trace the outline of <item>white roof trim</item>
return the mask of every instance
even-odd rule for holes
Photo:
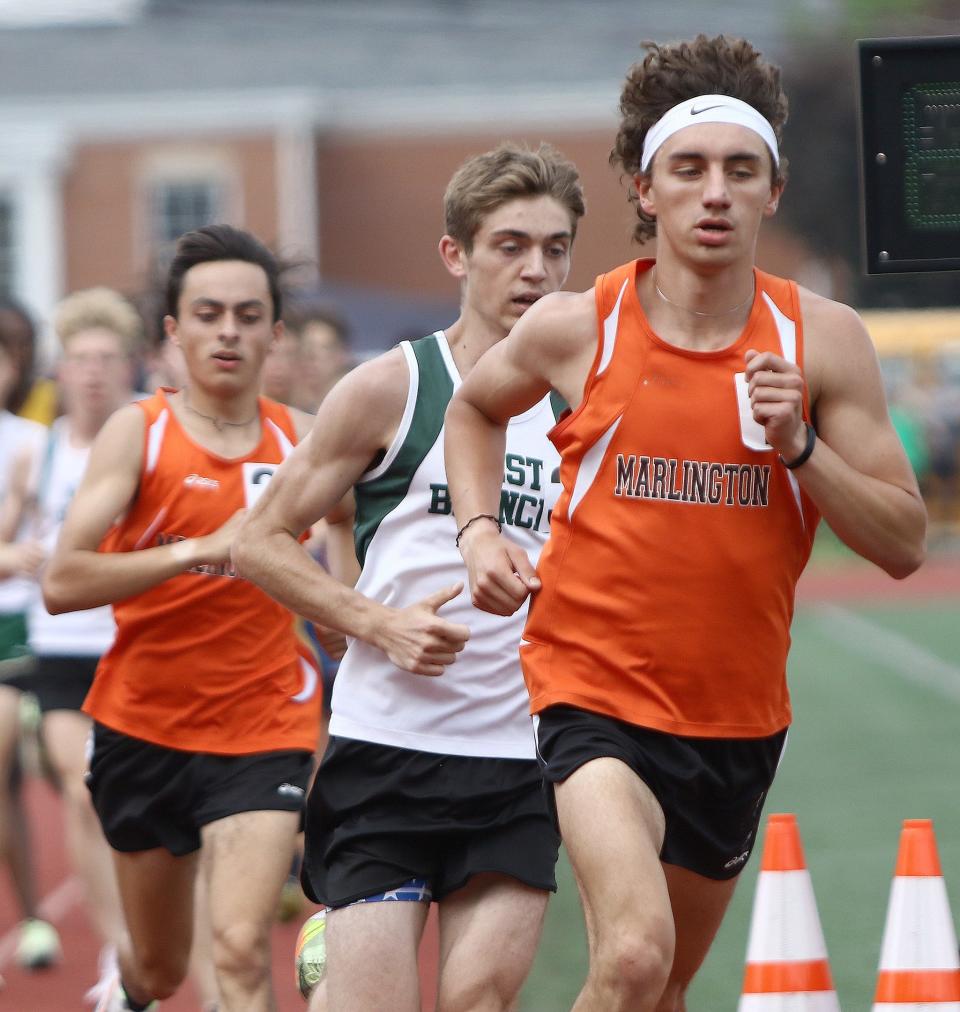
[[[586,127],[609,128],[617,119],[617,89],[608,85],[587,85],[566,89],[487,89],[327,90],[307,88],[232,89],[96,95],[62,95],[5,100],[0,111],[0,133],[42,123],[60,128],[78,138],[116,138],[162,134],[182,135],[194,131],[243,132],[310,127],[341,133],[404,133],[413,128],[423,133],[470,132],[486,128],[503,131],[526,126],[579,128]]]

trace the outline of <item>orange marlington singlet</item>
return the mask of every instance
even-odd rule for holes
[[[563,490],[551,520],[551,536],[537,569],[544,585],[532,603],[520,653],[534,714],[554,704],[566,704],[672,734],[699,737],[762,737],[776,732],[791,722],[786,667],[796,583],[808,558],[819,517],[814,505],[765,441],[763,429],[753,421],[742,377],[747,349],[770,350],[803,367],[803,338],[796,284],[756,271],[756,296],[743,333],[729,348],[700,353],[663,342],[651,329],[637,296],[637,278],[653,261],[638,260],[597,278],[595,292],[599,323],[598,347],[581,405],[549,434],[560,452]]]
[[[101,660],[83,709],[97,721],[125,734],[173,749],[231,755],[286,749],[314,750],[321,715],[316,669],[298,648],[292,615],[249,581],[237,576],[232,564],[198,566],[114,605],[118,636]],[[167,390],[138,403],[146,418],[140,486],[129,512],[106,536],[101,551],[128,552],[213,533],[240,508],[252,505],[297,438],[288,409],[260,398],[261,440],[247,457],[222,459],[194,442],[181,426],[167,400]]]

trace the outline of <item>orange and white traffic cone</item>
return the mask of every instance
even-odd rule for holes
[[[768,819],[760,872],[758,877],[751,922],[744,979],[738,1012],[840,1012],[833,982],[809,873],[806,866],[796,819],[792,814],[773,814]]]
[[[960,965],[957,942],[931,820],[905,820],[901,832],[898,856],[886,917],[873,1012],[913,1012],[920,1009],[941,1012],[960,1012]]]

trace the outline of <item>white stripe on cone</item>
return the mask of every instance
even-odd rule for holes
[[[746,961],[751,963],[822,959],[828,955],[815,903],[809,871],[804,869],[791,871],[761,871],[758,877]]]
[[[944,879],[939,876],[896,876],[893,881],[884,932],[880,963],[880,970],[901,970],[956,969],[960,964],[955,932],[950,913],[948,896]]]
[[[741,995],[737,1012],[840,1012],[836,992],[826,991],[784,994],[774,993]]]
[[[919,982],[915,987],[922,987],[923,974],[942,972],[956,973],[960,967],[955,929],[952,920],[945,882],[942,876],[894,875],[884,931],[879,970],[881,974],[890,973],[916,974]],[[960,1012],[960,1000],[918,1001],[875,1001],[871,1012]]]

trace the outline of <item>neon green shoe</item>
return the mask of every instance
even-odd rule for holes
[[[305,921],[299,933],[295,947],[296,959],[296,983],[303,997],[309,999],[311,992],[324,977],[326,968],[326,947],[325,940],[326,918],[326,909],[322,909]]]

